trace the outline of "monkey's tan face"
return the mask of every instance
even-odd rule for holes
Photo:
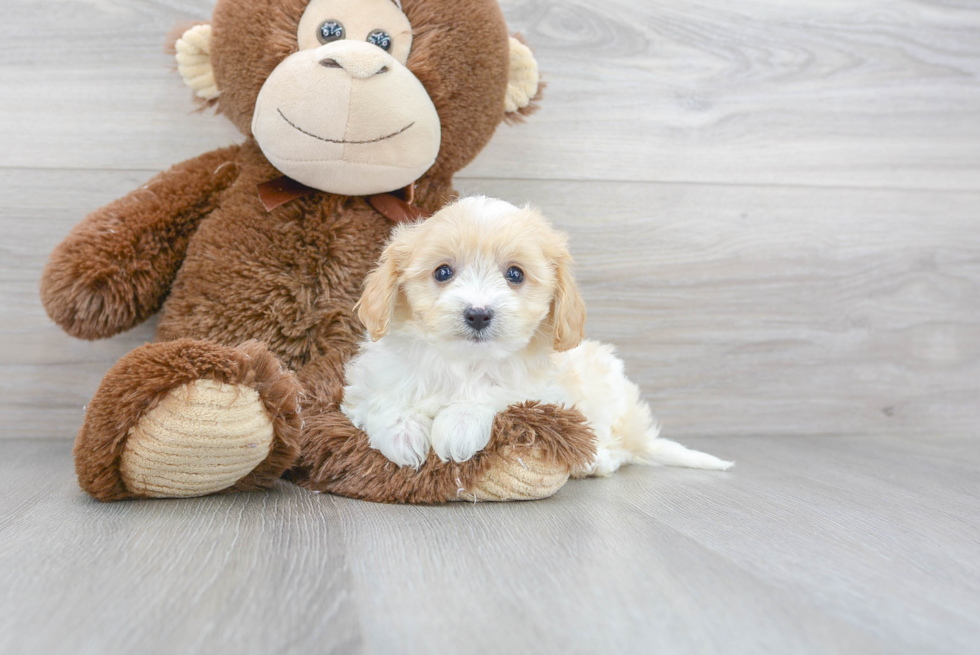
[[[251,131],[266,157],[282,173],[306,185],[327,192],[348,195],[363,195],[397,190],[417,180],[435,161],[440,149],[441,127],[438,114],[424,87],[405,65],[411,48],[412,30],[406,17],[391,0],[312,0],[300,20],[297,37],[299,50],[280,63],[264,83],[257,99]]]

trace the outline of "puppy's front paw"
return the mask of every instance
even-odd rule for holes
[[[372,448],[377,449],[390,460],[400,466],[410,466],[417,469],[425,460],[428,456],[430,445],[430,432],[432,428],[432,419],[420,413],[402,414],[390,425],[376,434],[369,433],[369,442]]]
[[[433,448],[442,461],[451,460],[459,462],[468,460],[489,443],[495,412],[489,407],[472,404],[453,404],[440,412],[433,421],[431,438]]]

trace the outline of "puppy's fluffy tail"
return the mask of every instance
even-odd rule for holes
[[[649,440],[645,445],[642,452],[636,454],[634,460],[639,463],[657,463],[663,465],[715,470],[727,470],[733,466],[735,462],[725,461],[706,453],[688,448],[676,442],[658,437]]]

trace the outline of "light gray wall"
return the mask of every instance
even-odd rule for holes
[[[590,314],[589,335],[616,343],[671,436],[714,435],[860,434],[973,436],[980,419],[980,8],[966,1],[854,0],[811,3],[783,1],[509,0],[502,3],[512,28],[526,34],[548,83],[542,110],[522,127],[501,127],[493,143],[459,178],[460,189],[535,203],[570,233]],[[85,213],[125,193],[168,165],[241,138],[224,118],[196,113],[161,44],[178,21],[207,19],[211,3],[197,0],[91,0],[83,2],[7,0],[0,29],[0,168],[0,418],[3,437],[73,437],[85,404],[105,370],[124,352],[152,337],[152,325],[103,343],[70,340],[46,319],[37,297],[37,281],[48,252]]]

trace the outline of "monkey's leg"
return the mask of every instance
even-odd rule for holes
[[[491,441],[485,449],[466,462],[442,462],[433,452],[419,469],[399,467],[368,446],[368,436],[356,428],[340,410],[342,365],[328,363],[318,367],[316,362],[300,371],[308,406],[304,406],[304,424],[300,457],[286,477],[308,489],[379,502],[430,504],[459,500],[525,500],[543,498],[554,494],[567,480],[571,470],[590,463],[595,455],[594,436],[577,410],[531,403],[511,407],[496,416]]]
[[[102,501],[144,497],[189,497],[227,491],[242,491],[269,488],[297,457],[301,421],[298,401],[301,389],[292,373],[283,369],[277,359],[259,342],[250,342],[234,348],[203,341],[186,339],[145,345],[127,354],[108,372],[89,405],[75,444],[75,466],[82,489]]]

